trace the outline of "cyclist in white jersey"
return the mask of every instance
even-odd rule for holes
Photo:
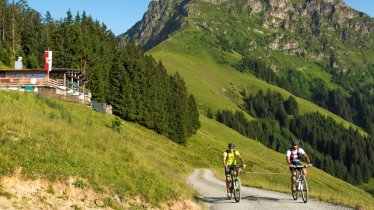
[[[292,190],[296,190],[295,184],[296,180],[296,170],[294,167],[300,165],[300,158],[303,157],[306,161],[309,167],[310,166],[312,165],[308,156],[303,149],[299,147],[299,141],[297,140],[293,140],[292,142],[292,146],[286,153],[286,160],[291,172],[291,184]],[[307,173],[305,168],[301,168],[303,169],[297,169],[298,170],[302,170],[305,177],[307,176]]]

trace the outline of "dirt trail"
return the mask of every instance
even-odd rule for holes
[[[248,210],[253,209],[280,210],[284,209],[291,210],[293,209],[298,210],[319,210],[326,209],[335,210],[339,209],[344,210],[349,208],[322,202],[310,200],[307,204],[302,202],[300,197],[298,201],[294,201],[289,194],[270,191],[247,187],[242,187],[242,199],[239,204],[232,200],[227,200],[225,186],[224,182],[216,178],[211,170],[205,169],[207,170],[195,170],[194,174],[188,177],[188,183],[196,189],[199,193],[203,202],[211,209],[218,210]]]

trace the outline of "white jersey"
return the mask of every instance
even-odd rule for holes
[[[301,157],[301,156],[305,154],[305,151],[301,148],[296,149],[298,150],[290,150],[292,149],[287,150],[286,155],[288,157],[290,157],[290,161],[295,162],[299,162]]]

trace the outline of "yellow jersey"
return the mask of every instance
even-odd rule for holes
[[[225,150],[224,155],[228,155],[226,157],[226,163],[228,166],[235,165],[236,165],[236,161],[237,157],[241,154],[237,151],[236,150],[234,155],[234,152],[230,152],[226,151]]]

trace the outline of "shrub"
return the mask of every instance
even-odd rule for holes
[[[123,133],[124,126],[123,128],[123,126],[120,118],[116,116],[112,121],[112,129],[119,133]]]

